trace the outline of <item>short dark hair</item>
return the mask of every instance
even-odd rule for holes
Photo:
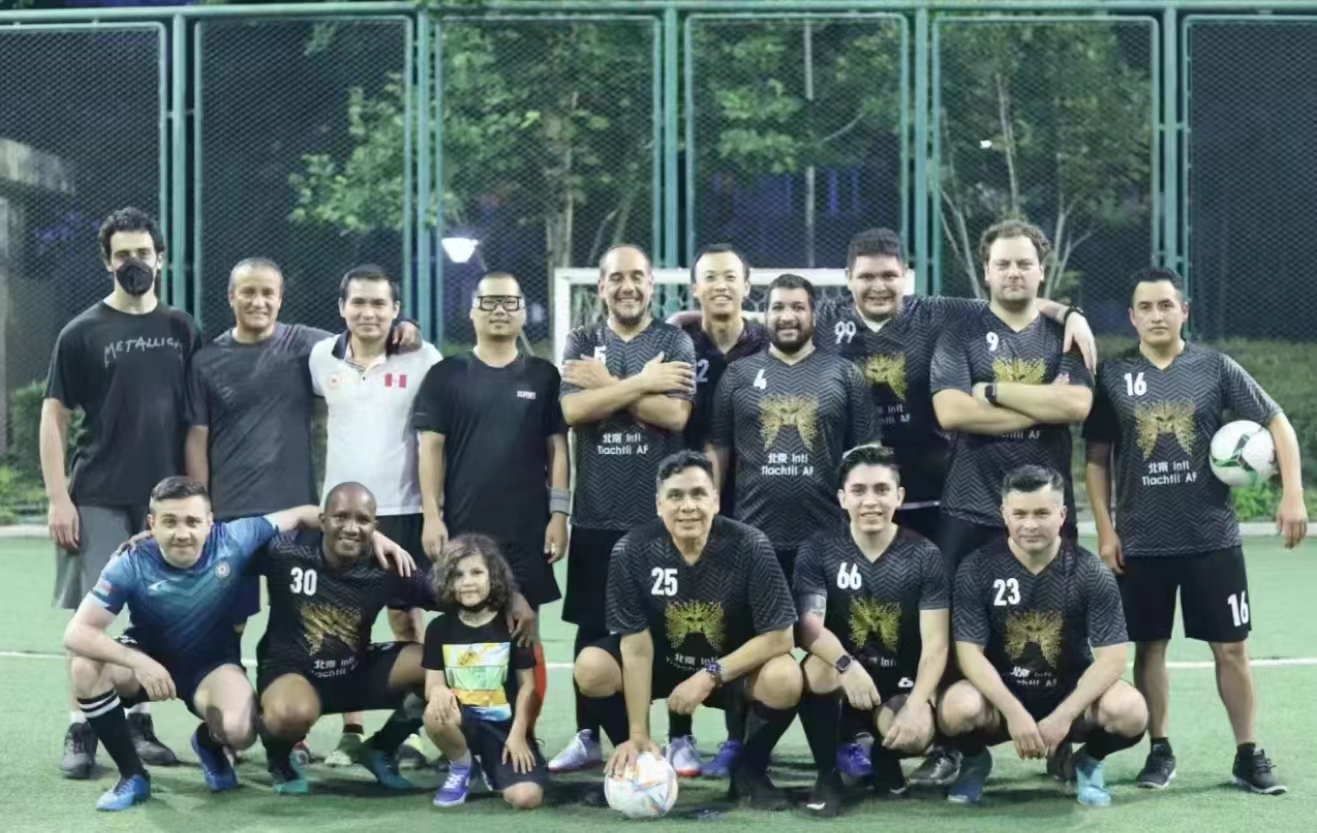
[[[497,544],[491,537],[478,534],[465,534],[449,540],[443,549],[439,563],[432,573],[432,586],[435,598],[441,608],[450,613],[460,608],[454,590],[454,585],[457,575],[457,566],[465,557],[478,556],[482,558],[489,575],[490,592],[486,603],[486,607],[504,614],[509,608],[512,600],[518,591],[516,580],[508,563],[501,553]]]
[[[603,252],[598,262],[601,276],[603,275],[604,264],[609,255],[616,251],[623,249],[630,249],[640,253],[645,260],[648,269],[652,272],[653,262],[648,252],[642,247],[638,245],[630,243],[618,243],[611,246]]]
[[[236,263],[230,271],[228,287],[232,289],[235,275],[241,270],[261,270],[273,272],[279,276],[281,285],[283,281],[283,273],[278,264],[271,258],[257,256],[244,258]]]
[[[519,294],[523,292],[520,281],[516,276],[509,272],[503,271],[491,271],[483,274],[477,284],[477,290],[480,284],[487,280],[510,280],[517,284]]]
[[[998,240],[1023,237],[1031,241],[1036,249],[1040,266],[1046,263],[1051,251],[1051,247],[1045,233],[1038,227],[1020,219],[1009,219],[992,225],[981,234],[979,245],[980,262],[987,265],[992,244]]]
[[[1009,492],[1031,493],[1047,488],[1057,491],[1064,494],[1065,482],[1060,472],[1050,467],[1038,465],[1025,465],[1016,468],[1007,473],[1002,482],[1002,493],[1003,499]]]
[[[103,220],[98,232],[98,241],[104,260],[109,263],[111,256],[111,239],[114,234],[120,232],[148,232],[151,237],[154,251],[158,254],[165,250],[165,242],[157,222],[151,215],[135,207],[126,207],[114,211]]]
[[[1131,276],[1129,290],[1131,298],[1141,283],[1169,282],[1183,298],[1185,293],[1185,283],[1183,277],[1173,270],[1160,267],[1147,267],[1136,272]]]
[[[324,501],[324,507],[328,507],[331,502],[341,494],[348,491],[359,491],[363,493],[374,503],[375,497],[372,491],[362,483],[351,481],[345,481],[334,486],[325,494]]]
[[[902,240],[898,232],[885,228],[874,228],[861,231],[851,238],[847,253],[847,272],[852,271],[858,258],[863,257],[894,257],[904,266],[907,264]]]
[[[657,470],[656,487],[660,487],[665,480],[689,468],[698,468],[704,470],[712,480],[714,476],[712,459],[702,452],[686,449],[674,453],[661,460]]]
[[[786,289],[790,290],[799,289],[805,290],[809,298],[811,312],[815,309],[817,293],[812,283],[804,277],[790,273],[782,273],[769,284],[766,297],[770,297],[773,291],[779,289]]]
[[[838,482],[839,486],[844,487],[849,475],[855,468],[865,465],[881,466],[890,469],[898,485],[900,484],[900,469],[897,463],[894,451],[877,443],[871,443],[852,448],[844,453],[839,468],[839,475]]]
[[[343,301],[347,300],[350,281],[387,282],[391,295],[391,299],[395,302],[399,302],[401,296],[400,287],[397,281],[380,266],[372,264],[363,264],[352,268],[343,275],[340,284],[340,296]]]
[[[150,502],[152,506],[159,501],[185,499],[190,497],[199,496],[205,498],[209,504],[209,497],[207,487],[200,482],[184,476],[170,476],[159,482],[152,490],[150,494]]]
[[[696,268],[700,259],[707,255],[720,254],[732,254],[738,259],[742,266],[742,278],[749,282],[751,267],[748,260],[744,254],[729,243],[712,243],[701,247],[696,253],[691,262],[690,271],[691,282],[695,283],[698,279]]]

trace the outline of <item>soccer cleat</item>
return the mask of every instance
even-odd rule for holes
[[[396,752],[399,769],[428,769],[432,766],[426,753],[421,736],[417,733],[412,733],[398,748]]]
[[[985,748],[980,754],[971,757],[967,757],[961,762],[956,780],[947,793],[947,800],[955,803],[970,804],[977,804],[982,798],[986,781],[992,769],[993,761],[990,751]]]
[[[583,770],[601,766],[603,762],[600,744],[592,730],[580,730],[561,752],[549,762],[548,768],[551,773],[563,773]]]
[[[960,751],[949,747],[934,746],[924,761],[908,778],[909,784],[920,787],[944,787],[953,784],[957,778],[962,764]]]
[[[224,748],[216,750],[207,747],[200,742],[199,737],[202,727],[199,727],[192,735],[191,746],[198,758],[207,787],[213,792],[222,792],[238,787],[238,778]]]
[[[881,749],[878,754],[873,756],[873,777],[875,792],[880,797],[890,796],[898,797],[906,793],[907,785],[899,755]]]
[[[64,742],[63,756],[60,767],[64,777],[77,780],[89,779],[94,771],[98,739],[92,727],[86,722],[70,723],[66,731]]]
[[[697,750],[695,738],[690,735],[673,738],[664,750],[665,757],[678,776],[688,778],[699,777],[703,771],[703,763]]]
[[[336,768],[351,766],[355,761],[364,743],[363,735],[353,732],[344,732],[341,736],[337,746],[325,759],[325,765]]]
[[[867,779],[874,773],[869,751],[861,744],[857,742],[850,742],[838,745],[836,757],[836,765],[843,782],[848,784]]]
[[[315,758],[304,739],[295,744],[292,750],[291,754],[294,761],[298,766],[303,767],[309,766]]]
[[[1076,781],[1078,802],[1086,806],[1103,807],[1111,805],[1111,797],[1105,786],[1103,762],[1089,756],[1083,749],[1073,758]]]
[[[1255,749],[1249,757],[1237,754],[1233,768],[1233,784],[1257,794],[1278,795],[1287,792],[1287,788],[1277,780],[1273,772],[1273,766],[1262,749]]]
[[[1073,744],[1066,742],[1059,745],[1053,755],[1047,758],[1046,771],[1048,776],[1059,783],[1066,784],[1074,782],[1076,777]]]
[[[704,778],[727,778],[737,761],[742,750],[742,742],[729,739],[721,744],[714,758],[703,765],[701,773]]]
[[[268,770],[272,779],[274,792],[281,795],[306,795],[310,793],[310,784],[304,774],[290,758],[284,763],[270,762]]]
[[[1138,787],[1146,789],[1165,789],[1176,775],[1176,761],[1173,755],[1163,753],[1155,747],[1145,760],[1145,764],[1136,781]]]
[[[139,757],[146,765],[163,767],[176,766],[179,762],[174,752],[159,741],[153,730],[153,722],[150,714],[129,713],[127,717],[130,734]]]
[[[804,807],[808,814],[820,818],[836,818],[842,811],[844,786],[839,772],[835,769],[819,775]]]
[[[150,785],[149,776],[145,773],[139,773],[125,778],[120,778],[113,788],[108,790],[97,800],[96,809],[100,811],[119,811],[128,809],[135,805],[146,801],[150,796]]]
[[[783,810],[789,807],[789,802],[783,792],[773,784],[765,772],[756,770],[743,763],[739,763],[732,768],[730,778],[729,799],[734,802],[740,802],[753,809],[764,810]]]
[[[356,762],[369,771],[381,785],[390,790],[404,791],[415,789],[415,785],[400,775],[396,756],[368,744],[364,744],[358,754]]]
[[[432,803],[438,807],[451,807],[461,805],[466,801],[469,791],[472,772],[472,763],[466,763],[450,762],[448,775],[444,783],[436,792]]]

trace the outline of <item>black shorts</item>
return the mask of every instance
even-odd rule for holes
[[[414,514],[383,516],[377,517],[377,531],[390,539],[403,548],[415,561],[417,572],[430,568],[431,561],[424,549],[422,538],[423,534],[424,515]]]
[[[782,569],[789,587],[792,583],[794,578],[794,566],[796,559],[798,548],[775,548],[775,552],[778,562]]]
[[[904,673],[897,667],[882,667],[855,653],[851,653],[852,658],[866,671],[877,688],[884,706],[895,698],[904,698],[913,690],[916,674],[914,670]],[[800,663],[803,674],[805,664],[812,655],[807,654]]]
[[[1067,682],[1064,681],[1051,692],[1025,695],[1007,687],[1025,708],[1035,722],[1041,721],[1051,714],[1076,689],[1077,677]],[[1005,716],[998,712],[998,726],[986,732],[985,743],[990,746],[1012,741]],[[1075,720],[1067,737],[1067,742],[1082,742],[1091,724],[1086,719],[1086,713]]]
[[[1245,641],[1251,629],[1251,613],[1244,553],[1240,546],[1198,555],[1126,558],[1124,572],[1119,581],[1129,638],[1134,642],[1167,641],[1172,635],[1176,604],[1176,590],[1180,590],[1185,635],[1191,639],[1216,643],[1232,643]]]
[[[606,632],[605,613],[609,564],[613,548],[627,532],[616,530],[603,530],[572,527],[568,552],[567,588],[563,606],[563,620],[583,628]]]
[[[302,676],[313,686],[320,700],[322,715],[379,710],[391,710],[400,707],[408,692],[404,689],[392,689],[389,684],[392,669],[403,649],[417,643],[403,642],[373,643],[368,647],[366,655],[350,673],[336,677],[319,676],[305,666],[293,667],[273,661],[259,663],[257,677],[258,697],[278,678],[290,673]]]
[[[949,577],[954,587],[954,579],[957,569],[966,556],[993,541],[1003,538],[1007,531],[1002,527],[987,526],[952,516],[944,511],[940,513],[938,536],[936,542],[946,562],[949,572]]]
[[[245,673],[240,656],[236,635],[232,649],[215,656],[190,660],[184,663],[169,660],[144,649],[135,639],[126,634],[117,637],[116,641],[128,648],[145,654],[163,665],[173,681],[178,699],[195,715],[204,719],[195,706],[194,701],[197,689],[204,679],[216,669],[225,665],[232,665]],[[141,687],[135,695],[120,698],[122,705],[128,707],[152,701],[145,688]]]
[[[462,718],[461,729],[471,755],[479,759],[488,784],[491,789],[502,790],[519,783],[534,783],[546,788],[549,783],[547,764],[537,743],[528,738],[528,745],[535,758],[535,767],[528,773],[518,773],[511,764],[503,761],[503,753],[513,721],[490,721],[479,718],[473,710],[464,706],[461,710]]]
[[[696,672],[683,671],[667,665],[656,655],[651,678],[651,702],[667,698],[677,686],[684,682]],[[703,706],[719,709],[726,709],[730,697],[744,698],[745,693],[744,685],[749,676],[744,676],[723,686],[716,688],[704,702]],[[591,645],[608,652],[618,664],[619,668],[624,668],[621,650],[621,636],[613,634]]]
[[[518,588],[529,604],[536,608],[561,599],[561,594],[552,567],[543,551],[543,540],[535,541],[498,541],[500,551],[508,562],[518,584]]]
[[[939,506],[932,504],[910,509],[900,508],[896,511],[894,519],[897,525],[914,532],[934,543],[938,543],[942,517]]]

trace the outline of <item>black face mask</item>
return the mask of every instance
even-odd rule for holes
[[[135,296],[142,296],[153,288],[155,281],[155,274],[151,267],[139,259],[128,259],[115,272],[115,278],[119,285],[129,294]]]

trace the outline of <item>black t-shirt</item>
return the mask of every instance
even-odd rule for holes
[[[311,429],[315,396],[307,367],[312,346],[332,334],[302,325],[278,323],[271,337],[259,343],[240,343],[227,331],[199,351],[192,362],[187,424],[208,427],[209,491],[216,516],[225,518],[245,517],[318,502],[313,465]]]
[[[1115,445],[1115,521],[1125,557],[1201,554],[1238,545],[1242,542],[1229,488],[1210,472],[1210,442],[1224,421],[1225,412],[1266,426],[1281,409],[1241,366],[1226,355],[1206,347],[1187,343],[1183,352],[1164,370],[1156,367],[1136,347],[1103,363],[1098,372],[1094,406],[1083,431],[1088,441]]]
[[[931,390],[934,395],[944,390],[958,390],[971,395],[975,383],[1010,382],[1044,385],[1053,383],[1060,374],[1068,375],[1070,384],[1093,387],[1093,379],[1077,349],[1063,354],[1064,326],[1040,315],[1018,333],[985,307],[979,315],[966,318],[958,327],[943,334],[935,350],[931,374]],[[1022,465],[1044,465],[1059,471],[1065,479],[1065,502],[1070,520],[1076,518],[1071,473],[1071,434],[1069,425],[1049,424],[996,436],[957,432],[942,505],[948,515],[986,526],[1001,527],[1001,486],[1006,473]]]
[[[1064,539],[1057,557],[1035,576],[1013,554],[1004,535],[999,539],[967,556],[956,573],[952,618],[954,640],[985,646],[985,654],[1011,692],[1019,699],[1049,699],[1073,685],[1092,661],[1091,649],[1128,642],[1122,604],[1115,577],[1097,556]]]
[[[537,553],[542,548],[548,516],[548,438],[565,432],[559,398],[560,376],[555,366],[541,358],[521,356],[505,367],[491,367],[469,352],[434,365],[427,373],[414,405],[414,428],[444,435],[444,519],[450,534],[484,533],[504,542],[532,546]]]
[[[795,564],[793,590],[798,600],[808,596],[826,596],[825,627],[838,638],[846,651],[872,670],[901,675],[913,688],[921,653],[920,611],[949,609],[950,593],[945,559],[934,545],[914,532],[901,528],[886,550],[872,563],[856,545],[846,524],[838,524],[836,528],[816,534],[801,545]]]
[[[769,541],[759,530],[717,515],[701,557],[693,567],[680,555],[661,519],[654,519],[624,536],[613,549],[608,578],[606,621],[609,631],[625,635],[650,630],[655,645],[655,660],[688,675],[702,669],[706,661],[726,656],[755,636],[793,626],[797,616],[784,575]]]
[[[932,405],[930,372],[934,348],[940,335],[986,309],[985,301],[937,296],[909,296],[903,299],[899,313],[876,330],[872,329],[849,298],[842,302],[828,299],[819,303],[814,341],[818,347],[844,356],[859,367],[870,390],[875,411],[875,425],[886,446],[893,449],[901,469],[907,504],[930,504],[942,498],[949,452],[947,436],[940,430]]]
[[[271,541],[256,567],[267,579],[270,612],[267,629],[256,650],[259,664],[285,672],[299,672],[311,679],[329,681],[352,673],[365,659],[371,640],[372,625],[385,607],[437,609],[429,572],[416,572],[405,579],[380,567],[373,554],[367,552],[345,570],[334,571],[323,554],[323,534],[306,530],[283,534]]]
[[[761,322],[744,318],[742,333],[729,352],[724,354],[703,327],[703,322],[699,320],[688,323],[682,328],[691,338],[695,352],[696,392],[693,411],[685,432],[687,447],[701,452],[709,439],[716,388],[726,369],[732,362],[760,352],[768,348],[770,341],[767,330]]]
[[[845,450],[875,438],[868,389],[857,367],[835,354],[817,351],[793,365],[788,365],[766,350],[731,364],[721,381],[716,396],[710,443],[728,452],[736,470],[735,518],[764,531],[776,548],[789,549],[842,517],[836,498],[838,465]]]
[[[122,312],[101,301],[84,311],[61,329],[52,354],[45,396],[58,400],[68,409],[82,409],[84,417],[72,459],[70,493],[76,505],[117,507],[147,505],[151,491],[162,478],[184,473],[183,451],[188,364],[200,344],[200,333],[190,315],[161,303],[151,312],[139,315]]]
[[[480,719],[495,722],[512,720],[517,690],[517,671],[533,669],[536,665],[534,649],[515,646],[503,615],[497,615],[488,623],[475,628],[463,622],[458,614],[449,613],[433,620],[426,629],[422,664],[427,669],[444,672],[446,686],[454,692],[460,704],[474,712]]]
[[[659,461],[685,447],[682,434],[639,421],[625,408],[599,421],[575,427],[573,524],[582,528],[625,531],[654,516],[655,480]],[[562,361],[591,357],[602,360],[612,376],[619,380],[638,375],[648,361],[663,352],[665,361],[695,363],[694,349],[689,336],[676,327],[654,320],[647,328],[628,341],[619,337],[604,321],[573,330],[568,336]],[[563,382],[560,395],[565,396],[581,391],[578,387]],[[691,394],[671,393],[671,397],[692,400]]]

